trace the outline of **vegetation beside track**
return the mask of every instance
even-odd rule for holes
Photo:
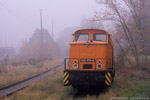
[[[117,73],[114,84],[109,88],[100,92],[98,96],[97,93],[85,92],[81,92],[80,94],[70,86],[68,87],[64,87],[63,84],[63,68],[56,73],[46,78],[39,82],[34,83],[28,87],[14,94],[11,97],[7,98],[7,97],[4,99],[9,100],[113,100],[113,98],[118,97],[126,97],[130,98],[131,97],[136,97],[143,98],[145,97],[150,98],[150,80],[142,80],[135,77],[132,77],[131,72],[133,71],[129,70],[128,69],[128,76],[125,75],[127,74],[125,71],[124,73],[122,72]]]
[[[39,82],[34,83],[27,88],[16,93],[10,98],[8,99],[8,98],[6,99],[14,100],[65,100],[65,98],[66,98],[72,94],[76,93],[75,92],[75,90],[70,87],[66,87],[66,89],[63,85],[62,80],[63,76],[62,78],[62,70],[63,69],[59,70],[60,71],[52,75],[47,78],[46,78]]]
[[[53,58],[55,59],[48,60],[43,62],[43,67],[41,63],[38,63],[33,65],[29,64],[25,65],[20,65],[16,66],[8,65],[4,67],[2,72],[0,72],[0,87],[5,86],[7,85],[23,79],[26,78],[27,78],[40,73],[47,70],[48,69],[50,69],[56,66],[61,64],[63,60],[61,59],[63,58]]]

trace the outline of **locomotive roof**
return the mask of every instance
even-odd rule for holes
[[[75,33],[73,35],[81,31],[100,31],[108,33],[104,30],[96,29],[82,29],[75,31]]]

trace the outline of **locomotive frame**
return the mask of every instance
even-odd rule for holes
[[[64,61],[64,81],[63,79],[64,86],[67,86],[72,85],[72,87],[77,88],[80,86],[111,86],[112,82],[113,83],[115,75],[114,58],[114,50],[113,45],[114,45],[112,41],[109,33],[103,30],[95,29],[82,29],[84,30],[79,30],[74,33],[74,39],[70,45],[70,58],[65,58]],[[94,34],[106,34],[106,41],[95,41],[93,40],[94,36]],[[77,41],[76,39],[76,35],[82,34],[86,34],[84,33],[89,34],[88,39],[87,41]],[[101,49],[100,50],[100,51],[97,50]],[[68,64],[67,62],[68,60]]]

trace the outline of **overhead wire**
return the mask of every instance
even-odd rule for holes
[[[0,5],[12,15],[18,19],[18,20],[22,21],[20,17],[19,17],[11,10],[7,7],[1,2],[2,0],[0,1]]]
[[[0,1],[0,6],[3,8],[13,16],[19,21],[22,23],[26,23],[27,25],[27,21],[25,21],[22,19],[11,10],[10,9],[10,8],[3,3],[2,2],[3,0]],[[27,28],[28,27],[24,24],[22,24],[23,26]],[[6,40],[5,38],[5,43],[7,43]],[[16,43],[15,42],[15,44],[16,44]]]

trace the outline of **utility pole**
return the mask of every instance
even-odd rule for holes
[[[54,39],[53,28],[53,21],[52,24],[52,40],[54,40],[53,37]]]
[[[40,21],[41,29],[41,33],[40,38],[41,38],[40,51],[40,60],[43,61],[43,32],[42,28],[43,30],[42,21],[42,9],[40,9]]]

